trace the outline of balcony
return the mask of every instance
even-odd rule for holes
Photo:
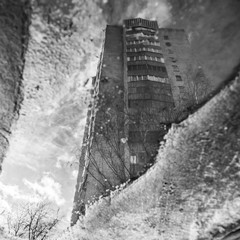
[[[127,57],[127,61],[128,61],[130,65],[132,63],[130,62],[142,61],[146,61],[146,62],[150,61],[160,63],[165,63],[164,59],[161,55],[161,57],[154,56],[142,55],[138,56],[140,55],[136,56],[129,56]]]
[[[127,52],[148,52],[161,53],[162,51],[161,52],[161,47],[156,48],[152,47],[141,47],[137,48],[127,48]]]
[[[164,83],[168,83],[169,81],[170,80],[166,77],[167,78],[161,77],[150,75],[136,75],[134,76],[128,76],[128,82],[144,81],[151,81]]]
[[[160,42],[156,40],[152,39],[143,39],[139,40],[133,39],[131,40],[126,42],[127,47],[128,46],[131,45],[129,46],[134,45],[132,46],[141,45],[147,45],[156,46],[160,46]]]
[[[153,29],[157,30],[158,29],[158,25],[157,21],[151,21],[140,18],[137,18],[133,19],[128,19],[124,21],[124,24],[127,29],[129,28],[136,27],[142,27],[146,28]]]

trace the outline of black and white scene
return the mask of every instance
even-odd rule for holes
[[[240,0],[0,0],[0,240],[240,240],[240,22]]]

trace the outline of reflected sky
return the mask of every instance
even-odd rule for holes
[[[155,19],[166,24],[170,15],[166,2],[152,1],[110,1],[37,1],[33,2],[32,22],[30,26],[30,37],[24,71],[24,99],[17,123],[13,126],[9,149],[3,167],[0,184],[1,206],[11,209],[11,204],[20,201],[29,201],[34,202],[43,199],[47,199],[60,207],[69,221],[75,188],[78,165],[78,161],[86,118],[87,108],[90,99],[89,90],[91,86],[91,78],[95,76],[106,24],[119,24],[124,18],[139,17]]]
[[[231,14],[235,6],[225,6],[223,0],[218,6],[210,3],[200,3],[184,8],[173,1],[148,0],[111,0],[91,0],[87,1],[71,0],[33,1],[32,22],[30,26],[30,37],[24,72],[24,100],[17,123],[13,126],[9,149],[3,165],[3,171],[0,177],[0,206],[5,209],[11,209],[11,203],[18,201],[37,201],[41,199],[47,199],[61,207],[66,219],[70,219],[77,174],[79,153],[86,119],[87,107],[90,98],[91,78],[95,76],[106,24],[121,24],[124,18],[140,17],[158,21],[160,27],[170,27],[185,28],[193,47],[196,57],[203,66],[205,71],[210,79],[213,87],[219,85],[231,72],[239,58],[237,54],[230,57],[237,50],[240,37],[236,30],[238,25],[234,24],[238,15]],[[230,49],[224,49],[226,42],[232,42]],[[225,29],[225,34],[217,30],[219,25]],[[228,60],[224,65],[223,63],[227,56]]]

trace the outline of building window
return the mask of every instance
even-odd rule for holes
[[[129,66],[128,67],[129,72],[130,71],[135,70],[137,70],[137,65],[131,65]]]
[[[162,67],[162,72],[166,72],[166,68],[164,67]]]
[[[170,42],[166,42],[165,45],[169,47],[171,46],[171,43]]]
[[[138,162],[142,163],[143,165],[146,161],[146,153],[144,152],[139,152],[138,155]]]
[[[136,164],[137,163],[137,159],[136,156],[131,156],[130,159],[130,163],[132,164]]]
[[[184,86],[178,86],[180,94],[184,94],[185,93],[185,89]]]
[[[165,35],[164,38],[164,40],[169,40],[169,36]]]
[[[179,69],[177,65],[172,65],[173,69],[175,72],[179,72]]]
[[[177,75],[176,76],[176,80],[178,81],[182,81],[182,80],[181,76]]]

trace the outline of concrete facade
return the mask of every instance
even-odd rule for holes
[[[127,68],[125,70],[127,73],[127,80],[126,93],[128,101],[127,110],[130,119],[128,133],[128,143],[130,158],[131,172],[132,176],[137,176],[144,166],[152,161],[158,147],[160,141],[166,133],[165,125],[169,120],[160,115],[163,111],[174,108],[174,102],[168,76],[160,41],[158,39],[158,25],[156,21],[149,21],[142,19],[130,19],[124,21],[124,33],[123,40],[125,44],[124,55],[126,55]]]
[[[122,36],[122,28],[117,26],[107,26],[106,31],[106,36],[96,78],[93,83],[94,88],[92,94],[93,100],[89,109],[87,123],[84,136],[81,158],[80,157],[79,171],[74,201],[74,205],[72,217],[72,223],[76,222],[80,214],[83,214],[85,204],[93,200],[100,195],[105,193],[107,189],[112,189],[114,186],[124,182],[126,178],[124,166],[124,153],[121,139],[124,135],[124,129],[123,125],[124,115],[124,108],[123,63],[123,45],[121,40]]]
[[[200,99],[197,95],[197,91],[192,93],[190,86],[195,86],[193,75],[198,71],[198,66],[193,59],[190,46],[184,30],[170,29],[159,29],[156,21],[151,21],[140,19],[126,19],[123,26],[107,26],[105,40],[96,78],[93,83],[93,101],[90,107],[85,132],[79,167],[79,171],[74,200],[74,205],[71,224],[75,224],[81,214],[84,214],[86,204],[105,194],[111,189],[129,179],[138,177],[147,165],[152,163],[159,147],[159,143],[167,132],[169,127],[176,119],[175,113],[186,107],[191,103],[196,104]]]
[[[158,33],[159,41],[163,44],[161,44],[169,79],[171,86],[175,104],[179,108],[183,108],[194,104],[198,104],[209,92],[209,84],[203,72],[201,65],[197,62],[191,49],[191,46],[184,30],[182,29],[161,28]]]
[[[0,107],[0,173],[1,171],[1,166],[9,143],[8,139],[11,133],[11,127],[13,123],[18,117],[20,105],[23,98],[22,90],[21,90],[25,53],[28,42],[28,28],[30,21],[30,12],[29,1],[21,1],[17,2],[12,0],[3,0],[0,4],[0,50],[1,54],[0,59],[0,67],[1,71],[0,78],[0,98],[1,102]]]

